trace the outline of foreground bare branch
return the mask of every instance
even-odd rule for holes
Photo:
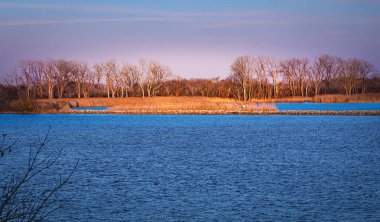
[[[0,149],[1,156],[0,161],[0,166],[3,172],[7,172],[7,176],[2,176],[0,184],[0,188],[2,189],[0,204],[0,221],[9,221],[13,220],[30,221],[40,221],[44,219],[53,212],[59,209],[63,206],[64,202],[60,200],[58,193],[69,182],[78,165],[78,159],[74,166],[67,175],[59,176],[59,180],[53,186],[42,189],[37,187],[39,180],[44,173],[52,169],[56,164],[62,152],[61,148],[56,156],[44,156],[43,154],[47,147],[50,129],[42,141],[40,141],[36,148],[31,147],[29,150],[28,160],[25,169],[22,173],[8,172],[7,165],[3,164],[6,158],[8,158],[15,144],[5,145],[6,134],[3,138]]]

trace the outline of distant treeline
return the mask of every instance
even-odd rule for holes
[[[380,77],[374,65],[366,61],[358,59],[345,59],[340,57],[328,55],[322,55],[312,60],[305,58],[292,58],[281,60],[272,57],[256,56],[258,57],[244,56],[236,58],[231,65],[230,75],[226,78],[194,79],[186,79],[175,77],[169,67],[154,61],[140,60],[139,64],[119,63],[115,60],[110,60],[102,63],[98,63],[91,67],[84,62],[61,60],[37,61],[22,61],[6,77],[0,87],[0,95],[3,100],[20,99],[60,98],[119,97],[186,96],[196,96],[233,98],[245,101],[252,99],[270,99],[291,96],[313,96],[321,94],[343,94],[350,95],[355,93],[380,92]]]

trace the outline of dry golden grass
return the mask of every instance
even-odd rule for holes
[[[380,102],[380,93],[373,93],[371,94],[358,94],[349,96],[341,95],[323,95],[316,97],[288,97],[279,99],[263,100],[252,100],[248,102],[243,102],[231,99],[218,98],[200,97],[147,97],[143,98],[139,97],[119,98],[88,98],[77,99],[73,98],[57,99],[52,100],[44,99],[36,101],[39,105],[37,111],[44,112],[53,112],[70,111],[70,107],[106,106],[110,112],[131,113],[206,113],[239,113],[274,112],[278,111],[273,102],[310,102],[329,103],[360,102]]]
[[[324,103],[344,103],[351,102],[355,103],[366,102],[380,102],[380,93],[370,93],[366,94],[356,94],[348,96],[346,95],[333,94],[316,96],[317,97],[313,97],[313,102]]]
[[[302,96],[287,97],[275,99],[260,100],[254,99],[250,101],[254,102],[258,102],[271,103],[280,102],[278,103],[285,102],[292,102],[296,103],[301,102],[305,102],[326,103],[347,103],[352,102],[350,103],[372,102],[380,102],[380,93],[370,93],[366,94],[356,94],[348,96],[346,95],[336,94],[332,94],[322,95],[311,97],[300,97]]]
[[[46,104],[54,102],[65,102],[75,106],[83,107],[94,106],[108,106],[110,111],[132,111],[136,112],[140,111],[144,112],[181,111],[210,111],[233,112],[252,112],[275,111],[277,110],[274,104],[259,103],[251,102],[243,103],[245,102],[238,101],[231,99],[200,97],[147,97],[143,98],[139,97],[130,97],[128,98],[98,98],[76,99],[66,99],[44,100],[39,100],[38,103],[42,104]]]
[[[250,100],[253,102],[266,103],[274,103],[279,102],[277,103],[286,102],[292,102],[296,103],[305,102],[312,102],[312,97],[311,97],[293,96],[292,97],[288,97],[273,99],[254,99]]]
[[[268,104],[263,104],[249,103],[245,104],[233,103],[208,103],[200,102],[202,103],[191,102],[193,103],[171,104],[160,104],[138,105],[114,106],[109,108],[110,111],[136,111],[140,110],[149,111],[215,111],[238,112],[242,112],[242,111],[246,112],[267,111],[275,111],[276,109],[274,105]]]

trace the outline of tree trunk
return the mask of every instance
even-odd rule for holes
[[[49,81],[48,84],[48,95],[49,99],[53,99],[53,86],[51,81]]]
[[[242,86],[243,96],[243,101],[247,101],[247,95],[245,83],[243,82]]]
[[[80,85],[77,84],[77,93],[79,100],[81,97],[81,90]]]

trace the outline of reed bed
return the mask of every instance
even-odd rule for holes
[[[179,112],[189,112],[193,111],[196,112],[205,111],[236,112],[263,112],[278,111],[274,104],[254,103],[245,103],[234,101],[230,102],[200,101],[182,101],[177,103],[168,103],[168,102],[144,104],[139,103],[124,105],[112,106],[108,109],[111,111],[130,111],[153,112],[164,112],[168,111]]]
[[[308,102],[312,102],[312,97],[304,97],[298,96],[295,96],[291,97],[277,98],[267,99],[252,99],[251,102],[264,103],[275,103],[288,102],[295,103]]]
[[[222,114],[237,113],[241,114],[258,113],[277,113],[278,111],[274,103],[277,102],[315,102],[319,103],[370,102],[380,102],[380,93],[374,93],[370,94],[358,94],[349,96],[343,95],[323,95],[315,97],[290,97],[278,99],[264,100],[252,100],[248,102],[244,102],[231,99],[202,97],[147,97],[143,98],[139,97],[117,98],[92,98],[72,99],[37,100],[38,105],[34,112],[48,113],[61,112],[71,112],[70,107],[104,106],[109,107],[108,112],[119,113],[146,113],[155,114],[166,113],[179,114],[183,113],[190,114]]]
[[[312,102],[323,103],[348,103],[353,102],[351,103],[371,102],[380,102],[380,93],[370,93],[368,94],[364,94],[344,95],[334,94],[315,96],[317,97],[313,97]]]
[[[78,107],[101,106],[109,107],[109,111],[114,111],[147,112],[185,111],[188,112],[192,111],[196,112],[203,111],[238,112],[257,112],[278,111],[275,105],[271,103],[242,102],[231,99],[218,98],[200,97],[153,97],[149,98],[133,97],[127,98],[99,98],[77,99],[57,99],[52,101],[46,100],[39,100],[39,104],[48,104],[53,103],[68,104],[65,108],[67,111],[68,107]]]
[[[332,94],[320,95],[312,97],[305,97],[299,96],[287,97],[274,99],[252,99],[251,102],[266,103],[282,103],[280,102],[295,103],[309,102],[320,103],[353,103],[376,102],[380,102],[380,93],[370,93],[366,94],[358,94],[350,95]]]

